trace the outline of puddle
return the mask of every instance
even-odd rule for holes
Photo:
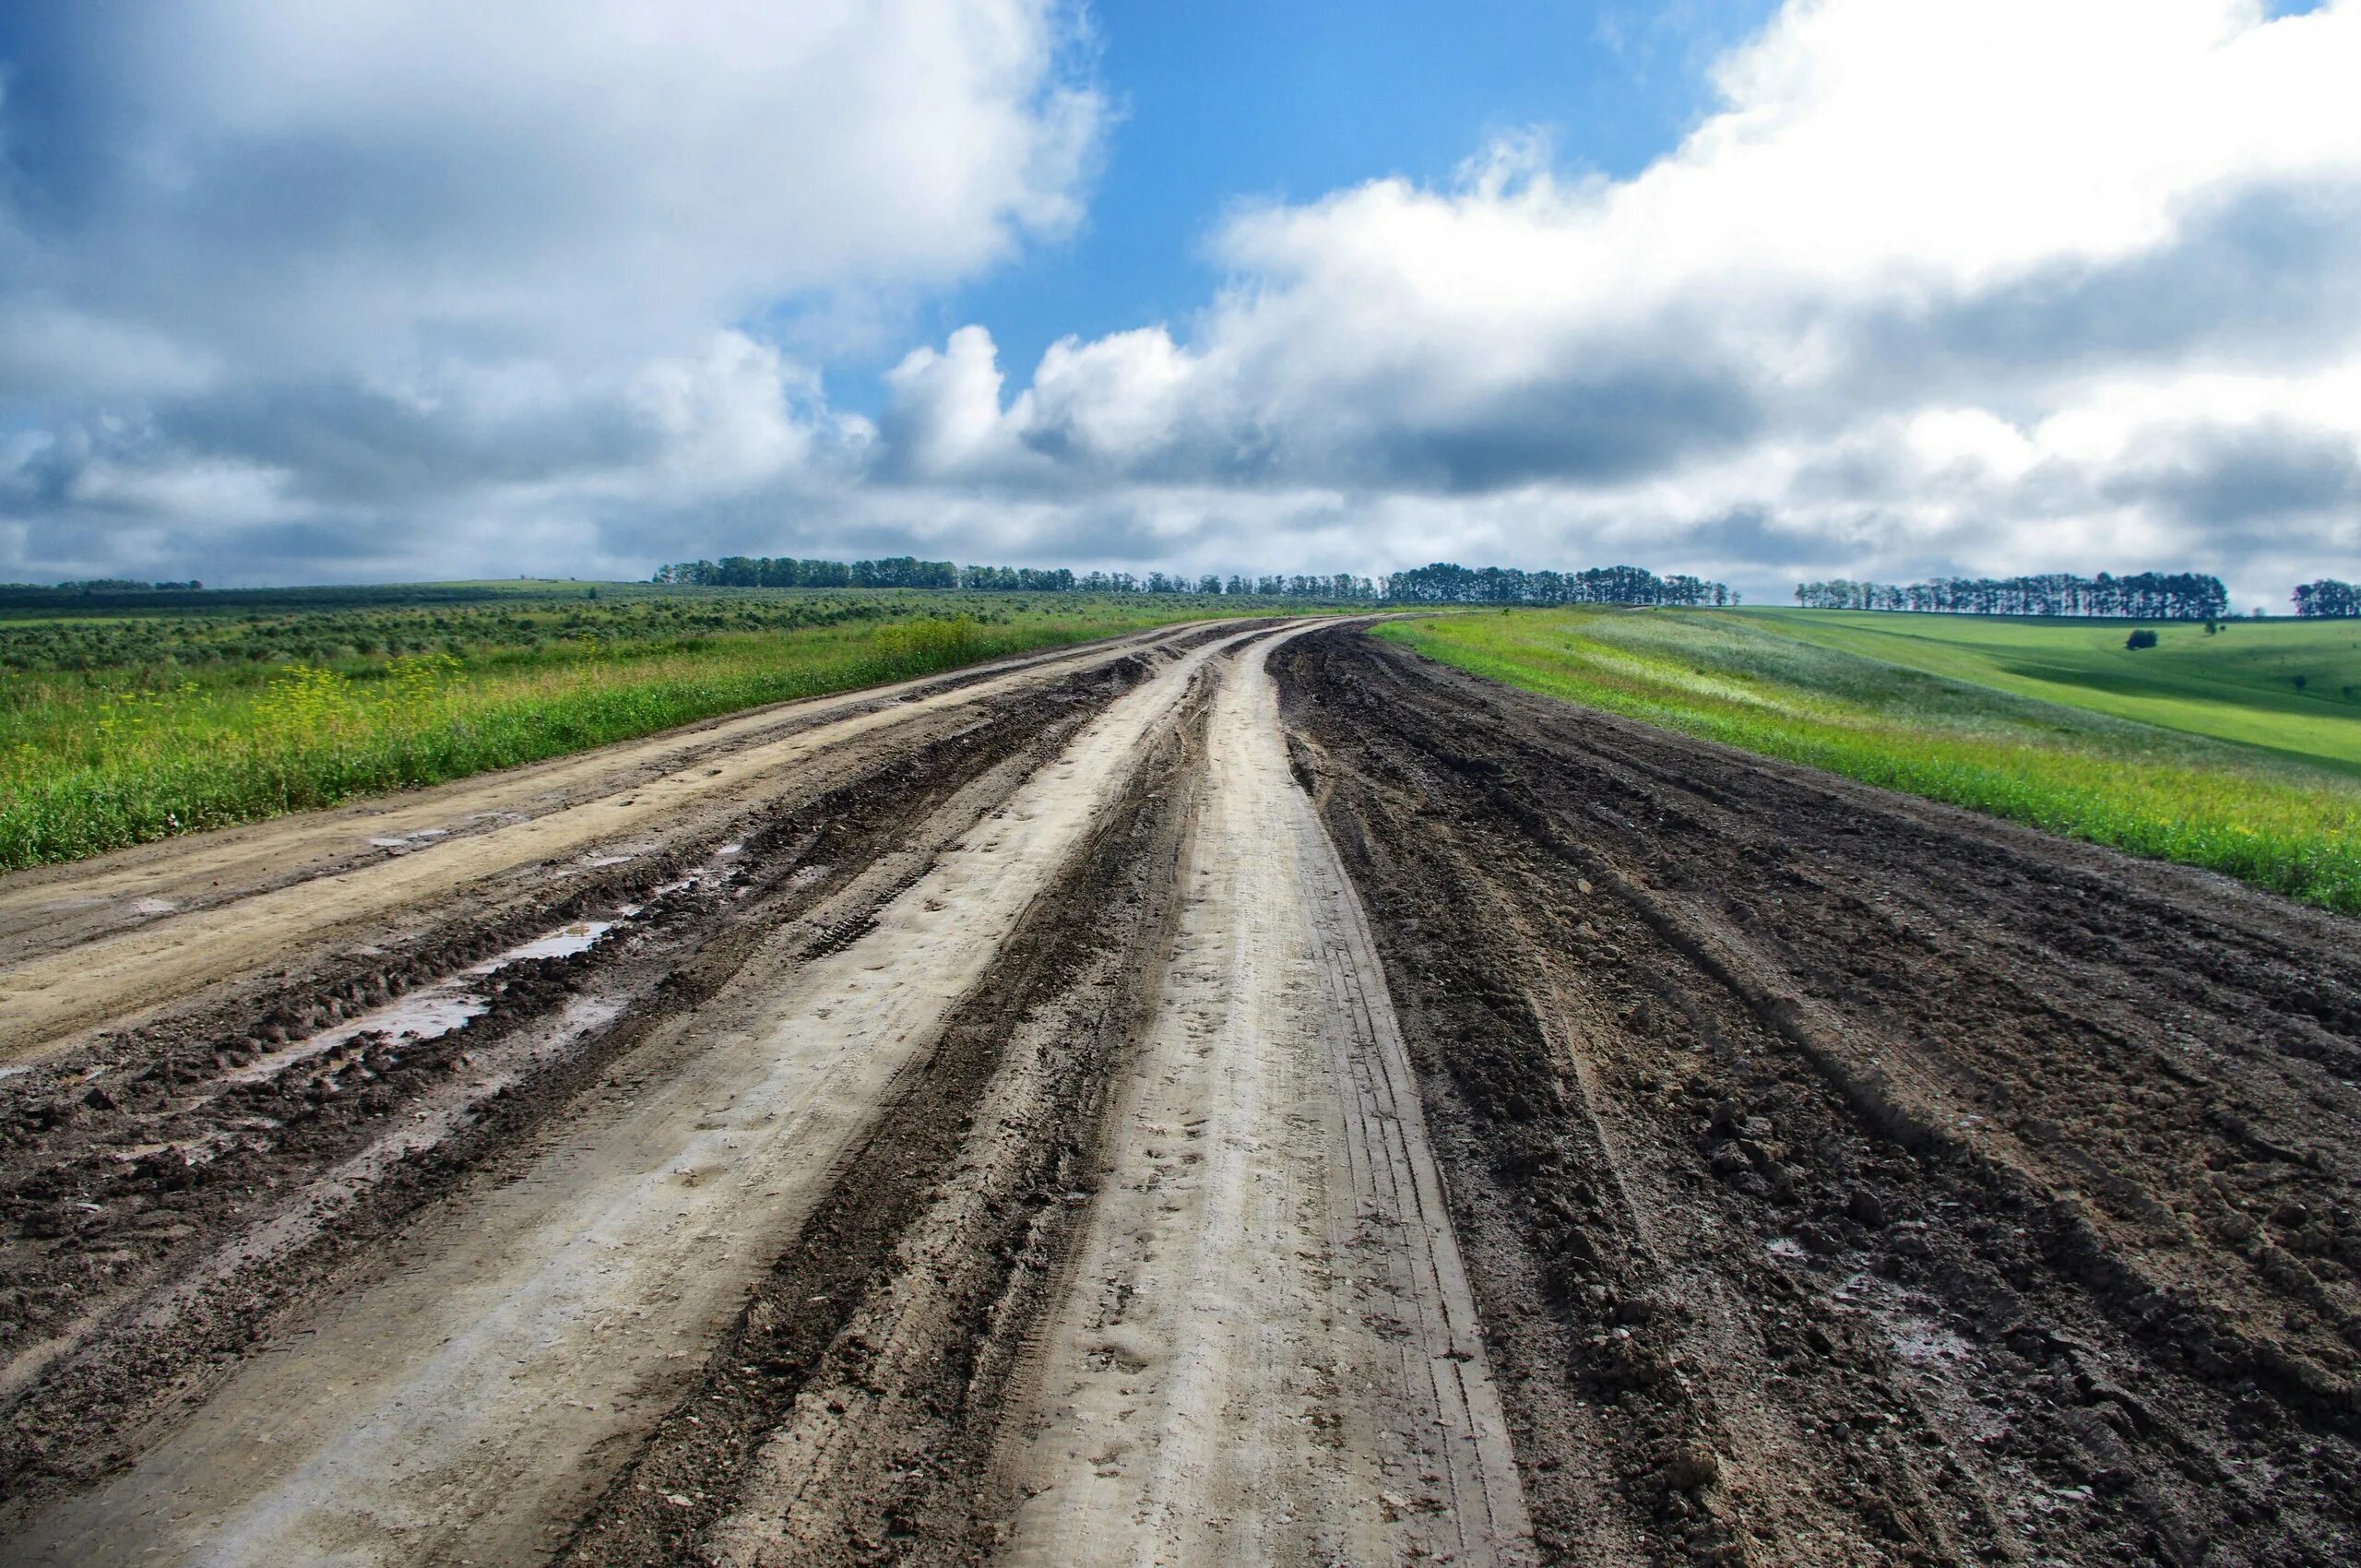
[[[448,835],[450,830],[437,827],[418,830],[406,835],[371,837],[367,842],[373,847],[393,849],[401,849],[414,848]]]
[[[587,951],[597,944],[616,922],[605,921],[575,921],[555,932],[507,950],[463,972],[469,976],[486,976],[514,962],[528,959],[570,956]]]
[[[144,915],[161,915],[175,911],[180,907],[175,901],[160,897],[149,897],[136,899],[132,906],[134,912]]]
[[[1894,1351],[1904,1360],[1921,1366],[1964,1361],[1973,1355],[1973,1348],[1963,1336],[1940,1325],[1919,1321],[1905,1320],[1896,1325],[1890,1341]]]
[[[646,897],[649,903],[667,895],[696,886],[731,873],[723,862],[742,852],[743,845],[737,843],[721,845],[706,862],[679,879],[660,885],[649,890]],[[623,912],[627,916],[636,914],[645,904],[623,906]]]
[[[338,1049],[362,1034],[380,1031],[395,1039],[436,1038],[457,1028],[488,1010],[490,1003],[454,980],[415,992],[336,1026],[267,1052],[223,1077],[224,1083],[236,1084],[267,1080],[294,1063]]]
[[[515,963],[528,959],[570,956],[591,949],[617,922],[606,921],[577,921],[501,952],[449,978],[260,1056],[243,1067],[224,1075],[225,1084],[266,1080],[297,1063],[335,1050],[367,1033],[381,1032],[393,1040],[434,1039],[456,1030],[489,1010],[490,1001],[480,993],[475,983]]]

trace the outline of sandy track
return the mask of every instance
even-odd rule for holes
[[[124,1026],[191,992],[279,960],[291,947],[457,893],[469,885],[531,863],[562,861],[613,840],[663,833],[693,814],[759,802],[787,770],[877,731],[938,719],[1044,679],[1130,657],[1140,647],[1192,640],[1204,630],[1183,627],[1030,658],[948,677],[811,700],[441,788],[397,803],[302,815],[136,849],[83,867],[48,868],[0,883],[0,1062],[38,1059],[97,1028]]]
[[[1068,1304],[1050,1324],[1034,1404],[1006,1461],[1024,1503],[1007,1560],[1016,1564],[1526,1561],[1524,1507],[1407,1063],[1355,897],[1288,768],[1263,642],[1238,656],[1211,712],[1208,780],[1185,878],[1182,922],[1154,1025],[1140,1053]]]
[[[928,1047],[943,1016],[987,968],[1006,932],[1062,863],[1154,729],[1170,715],[1216,644],[1184,657],[1091,725],[1063,754],[942,851],[861,936],[799,968],[777,991],[708,1008],[683,1024],[702,1038],[683,1068],[606,1124],[573,1128],[529,1157],[521,1173],[408,1238],[391,1278],[325,1312],[301,1335],[250,1363],[175,1435],[98,1495],[52,1514],[9,1544],[8,1561],[329,1562],[529,1561],[553,1545],[628,1437],[662,1408],[672,1365],[711,1336],[903,1064]]]

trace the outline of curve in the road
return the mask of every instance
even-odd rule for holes
[[[56,870],[13,878],[0,891],[0,936],[17,931],[14,961],[0,960],[0,1063],[35,1061],[102,1027],[122,1027],[200,988],[259,968],[324,933],[444,897],[465,885],[533,862],[559,861],[621,836],[656,831],[694,807],[729,798],[756,802],[786,769],[872,732],[987,701],[1052,673],[1070,674],[1198,631],[1164,632],[1015,661],[979,679],[911,683],[762,710],[757,714],[442,788],[428,800],[366,815],[350,809],[299,816],[136,850],[90,868],[77,881]],[[138,921],[125,930],[100,926],[84,941],[32,940],[35,926],[71,932],[96,920],[95,910]],[[400,853],[371,852],[371,840],[394,837],[409,845]]]

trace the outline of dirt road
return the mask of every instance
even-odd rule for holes
[[[1209,777],[1183,878],[1181,926],[1125,1101],[1068,1302],[1053,1319],[1014,1476],[1026,1502],[1016,1518],[1011,1562],[1050,1565],[1098,1559],[1127,1562],[1525,1561],[1525,1509],[1407,1063],[1357,900],[1288,769],[1263,643],[1240,654],[1214,702],[1207,734]]]
[[[2354,1555],[2361,1262],[2354,1150],[2361,983],[2350,921],[1468,682],[1331,624],[1186,628],[732,720],[438,790],[0,881],[1,1562],[2341,1562]]]

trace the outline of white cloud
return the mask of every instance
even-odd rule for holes
[[[791,5],[650,5],[626,0],[348,0],[313,7],[260,0],[192,0],[171,6],[64,8],[13,27],[0,91],[0,398],[50,432],[53,470],[95,441],[109,450],[107,477],[52,475],[29,549],[62,562],[108,553],[100,533],[147,495],[160,523],[191,525],[177,552],[200,554],[231,494],[219,476],[241,469],[279,476],[257,524],[303,507],[324,525],[458,529],[503,497],[531,493],[548,507],[625,496],[679,505],[834,475],[865,445],[866,427],[826,412],[813,369],[779,347],[894,330],[911,299],[979,273],[1077,223],[1106,115],[1098,93],[1074,64],[1079,21],[1062,0],[802,0]],[[477,541],[447,532],[455,561]]]
[[[971,325],[952,333],[942,351],[924,347],[912,350],[885,377],[892,401],[883,433],[902,469],[920,479],[956,480],[1003,475],[1019,459],[1011,422],[1001,410],[1003,377],[990,332]]]
[[[1103,492],[1110,465],[1138,486],[1215,480],[1257,488],[1312,484],[1394,497],[1430,518],[1417,552],[1589,561],[1620,547],[1768,581],[1797,564],[1918,570],[2194,563],[2258,580],[2335,549],[2332,448],[2361,439],[2361,400],[2341,397],[2361,356],[2361,4],[2270,21],[2248,0],[1983,0],[1975,4],[1796,3],[1715,73],[1726,101],[1676,150],[1630,181],[1562,180],[1532,137],[1480,153],[1443,189],[1389,179],[1236,216],[1216,240],[1232,281],[1185,341],[1155,328],[1051,350],[1027,389],[1003,400],[979,339],[964,417],[998,445],[1058,455],[1057,470],[998,469],[1009,483]],[[2243,430],[2246,469],[2282,511],[2276,545],[2254,549],[2250,494],[2213,483],[2207,517],[2129,481],[2159,442],[2225,448]],[[2284,515],[2305,489],[2272,480],[2272,442],[2295,440],[2313,479],[2310,546]]]
[[[783,7],[447,6],[429,28],[392,0],[304,9],[215,1],[137,13],[127,36],[74,30],[19,73],[50,72],[45,146],[81,150],[30,171],[21,210],[0,210],[0,388],[54,406],[50,445],[14,458],[18,559],[65,559],[75,452],[130,462],[270,477],[253,504],[347,516],[498,519],[413,551],[432,570],[499,569],[498,541],[567,540],[586,572],[722,550],[882,550],[1213,569],[1382,568],[1441,556],[1559,565],[1622,559],[1728,576],[1760,592],[1803,575],[2187,565],[2222,571],[2248,601],[2303,573],[2361,568],[2361,1],[2271,20],[2249,0],[1797,0],[1714,69],[1721,102],[1677,148],[1628,180],[1566,174],[1538,135],[1503,137],[1436,187],[1389,178],[1231,214],[1211,240],[1226,282],[1195,317],[1054,346],[1010,375],[984,323],[912,350],[891,374],[877,429],[833,416],[799,350],[890,327],[901,305],[1075,224],[1104,111],[1062,63],[1076,25],[1044,0],[830,0]]]

